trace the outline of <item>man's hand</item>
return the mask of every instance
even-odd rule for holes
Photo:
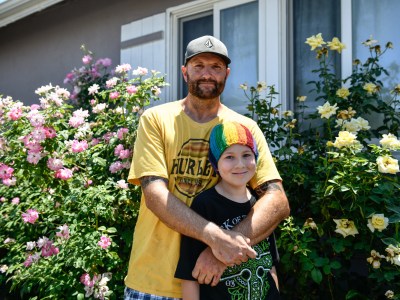
[[[224,264],[228,266],[232,266],[236,264],[242,264],[240,263],[245,262],[250,258],[255,258],[257,254],[255,250],[250,246],[250,239],[238,232],[234,231],[224,230],[219,231],[221,232],[213,232],[218,234],[214,235],[213,243],[209,244],[215,257]]]
[[[216,286],[220,280],[222,274],[227,266],[217,259],[213,254],[210,247],[207,247],[199,256],[196,263],[195,267],[192,272],[192,276],[197,279],[199,284],[211,284],[211,286]]]

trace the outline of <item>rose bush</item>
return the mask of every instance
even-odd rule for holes
[[[155,72],[139,67],[133,71],[127,63],[110,70],[111,61],[107,58],[94,60],[92,52],[85,50],[83,61],[84,66],[68,74],[65,81],[72,86],[72,93],[58,86],[47,85],[36,89],[41,105],[24,106],[22,102],[13,100],[10,96],[0,98],[0,215],[0,283],[14,292],[13,297],[49,299],[82,299],[86,297],[98,299],[120,299],[124,290],[123,279],[126,274],[141,190],[126,183],[138,119],[144,107],[150,104],[150,100],[157,100],[161,89],[165,84],[164,77]]]
[[[309,95],[298,95],[296,112],[279,112],[279,106],[272,105],[276,92],[274,87],[261,84],[255,87],[242,86],[249,101],[250,116],[256,117],[271,147],[284,182],[291,206],[291,216],[279,226],[277,239],[281,256],[280,271],[280,283],[283,295],[288,299],[400,299],[400,240],[399,233],[400,207],[398,201],[400,194],[398,154],[400,147],[399,135],[400,115],[399,110],[400,84],[389,88],[390,92],[383,94],[384,87],[381,78],[387,72],[379,63],[380,57],[394,46],[389,41],[383,50],[376,40],[370,39],[364,42],[371,55],[364,64],[355,59],[352,75],[342,80],[330,64],[330,58],[341,53],[346,47],[336,37],[327,43],[323,40],[322,34],[309,37],[306,42],[316,54],[320,69],[312,70],[317,79],[309,83],[312,87]],[[321,104],[314,113],[307,114],[306,100],[313,97]],[[372,127],[368,119],[383,122]]]

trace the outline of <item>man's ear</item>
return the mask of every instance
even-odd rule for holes
[[[183,65],[181,67],[181,71],[184,79],[186,83],[187,81],[187,67]]]

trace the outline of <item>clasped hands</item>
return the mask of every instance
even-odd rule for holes
[[[211,286],[217,285],[220,280],[222,274],[227,267],[242,264],[240,263],[245,262],[250,258],[255,258],[257,254],[250,244],[250,239],[238,232],[232,231],[222,230],[223,233],[216,237],[215,242],[204,250],[198,257],[195,267],[192,272],[192,276],[197,279],[200,284],[211,284]]]

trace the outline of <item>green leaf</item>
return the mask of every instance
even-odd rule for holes
[[[118,230],[114,227],[111,227],[107,229],[106,232],[111,233],[116,233],[117,231]]]
[[[345,299],[347,299],[345,300],[356,298],[354,297],[359,297],[360,295],[358,291],[354,290],[350,290],[346,295]]]
[[[396,239],[392,238],[383,238],[382,241],[385,245],[389,246],[390,245],[396,246],[400,244],[400,241],[399,243]]]
[[[323,265],[327,265],[329,264],[329,260],[330,259],[326,258],[319,257],[315,259],[314,262],[315,266],[320,267],[325,266]]]
[[[340,269],[342,265],[341,264],[339,261],[331,261],[330,263],[330,267],[333,269]]]
[[[331,267],[329,265],[325,265],[324,267],[323,265],[323,270],[324,274],[329,275],[331,272]]]
[[[319,269],[315,268],[311,271],[311,276],[314,282],[315,282],[319,284],[321,283],[322,279],[322,274]]]
[[[97,164],[103,167],[105,167],[107,164],[107,160],[100,157],[94,157],[93,159],[93,163]]]
[[[326,197],[330,195],[332,195],[332,194],[334,190],[334,186],[330,185],[325,189],[324,196],[325,197]]]
[[[77,300],[84,300],[84,294],[80,293],[77,295]]]

